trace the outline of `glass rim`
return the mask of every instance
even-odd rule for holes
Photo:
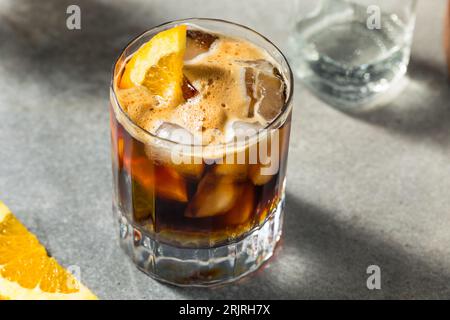
[[[117,66],[126,50],[137,42],[146,34],[169,25],[175,25],[185,23],[191,23],[195,24],[195,21],[207,21],[226,24],[236,26],[250,32],[263,40],[275,49],[275,50],[281,57],[286,66],[288,71],[286,75],[282,72],[284,81],[286,82],[287,89],[288,94],[280,113],[263,128],[259,130],[253,135],[246,138],[251,139],[272,128],[288,113],[292,110],[292,103],[294,92],[294,78],[293,73],[287,58],[277,46],[265,36],[249,27],[241,24],[225,20],[224,19],[191,17],[191,18],[173,20],[160,24],[142,32],[127,43],[113,63],[112,68],[110,84],[110,98],[112,96],[121,113],[129,123],[147,136],[149,136],[153,139],[164,141],[166,143],[182,146],[191,147],[197,147],[200,145],[192,144],[186,144],[158,136],[134,122],[123,109],[117,97],[116,91],[114,87]],[[238,143],[234,140],[229,142],[223,142],[212,145],[215,146],[226,147],[230,145],[235,145]],[[272,58],[274,58],[272,54],[268,53]],[[204,147],[209,147],[209,145],[205,145]]]

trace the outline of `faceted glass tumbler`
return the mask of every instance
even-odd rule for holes
[[[286,170],[292,107],[293,84],[292,73],[285,57],[270,41],[249,28],[226,21],[207,19],[189,19],[163,24],[140,35],[127,46],[114,64],[110,92],[110,101],[113,181],[113,209],[121,246],[137,266],[141,270],[157,280],[181,286],[207,286],[234,281],[257,269],[272,256],[282,232]],[[225,177],[214,175],[218,164],[209,162],[207,146],[199,152],[194,145],[184,145],[156,136],[135,124],[123,110],[118,99],[115,84],[130,56],[144,43],[160,32],[180,24],[184,24],[217,33],[240,38],[253,43],[267,51],[276,63],[285,82],[286,99],[280,114],[263,129],[241,143],[225,144],[217,146],[225,154],[246,154],[254,147],[260,151],[264,143],[269,142],[270,153],[267,158],[273,163],[276,157],[278,165],[275,170],[265,176],[253,175],[255,169],[265,167],[259,162],[239,164],[235,167],[226,165]],[[193,202],[192,197],[205,197],[209,199],[202,210],[207,213],[219,202],[230,198],[230,193],[236,195],[235,205],[225,214],[194,219],[186,212]],[[254,178],[228,182],[227,175],[243,168]],[[175,152],[192,159],[192,163],[177,163],[167,160],[164,156]]]

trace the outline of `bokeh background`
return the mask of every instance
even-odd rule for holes
[[[113,61],[130,39],[143,31],[168,20],[191,17],[215,17],[243,23],[268,36],[282,49],[286,49],[286,39],[298,11],[292,9],[295,1],[201,0],[177,1],[173,0],[111,1],[87,0],[0,0],[0,197],[40,239],[54,256],[66,266],[80,266],[82,279],[99,297],[104,299],[253,298],[277,299],[330,298],[450,298],[450,93],[442,41],[442,31],[446,0],[419,1],[417,22],[407,86],[399,96],[384,108],[353,116],[336,111],[317,99],[297,84],[289,162],[285,230],[284,237],[275,257],[257,273],[235,284],[215,289],[180,289],[158,283],[139,272],[119,249],[111,211],[111,186],[108,107],[110,74]],[[366,288],[366,268],[373,263],[381,267],[382,290],[371,291]],[[66,9],[71,3],[81,6],[81,30],[71,31],[66,28]],[[314,0],[304,0],[299,3],[300,10],[311,5]]]

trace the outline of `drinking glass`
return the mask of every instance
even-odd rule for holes
[[[282,53],[268,40],[251,29],[227,21],[207,19],[188,19],[163,24],[140,35],[127,46],[114,64],[110,90],[110,101],[113,185],[113,209],[118,225],[121,245],[139,269],[156,279],[177,285],[204,286],[233,281],[255,270],[271,257],[282,232],[286,169],[291,118],[293,86],[292,75],[289,65]],[[285,82],[285,101],[281,113],[261,131],[248,136],[245,140],[210,146],[204,146],[199,150],[197,145],[181,144],[155,135],[145,130],[132,121],[123,110],[117,97],[115,82],[121,74],[128,59],[139,47],[161,31],[171,28],[179,24],[183,24],[246,40],[255,44],[268,52],[277,64]],[[230,156],[235,159],[243,155],[244,162],[216,161]],[[262,170],[276,162],[273,170]],[[262,149],[269,150],[265,157],[261,154]],[[257,155],[251,160],[255,150]]]

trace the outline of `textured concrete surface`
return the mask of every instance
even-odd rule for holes
[[[450,298],[450,89],[446,79],[442,40],[442,19],[445,1],[420,1],[409,81],[405,91],[385,108],[356,116],[349,116],[327,106],[297,86],[288,178],[285,235],[276,257],[259,272],[237,284],[215,289],[180,289],[160,284],[138,271],[120,250],[112,223],[108,120],[108,88],[111,64],[127,41],[142,31],[170,19],[194,16],[218,17],[245,23],[267,35],[283,48],[290,18],[291,1],[181,1],[158,1],[2,0],[0,8],[0,196],[64,265],[79,265],[83,281],[102,298],[120,299],[251,298]],[[69,31],[65,28],[66,6],[77,3],[82,8],[82,31]],[[380,266],[382,274],[382,290],[370,292],[366,287],[366,267],[372,264]],[[302,6],[310,5],[312,0],[304,0]]]

